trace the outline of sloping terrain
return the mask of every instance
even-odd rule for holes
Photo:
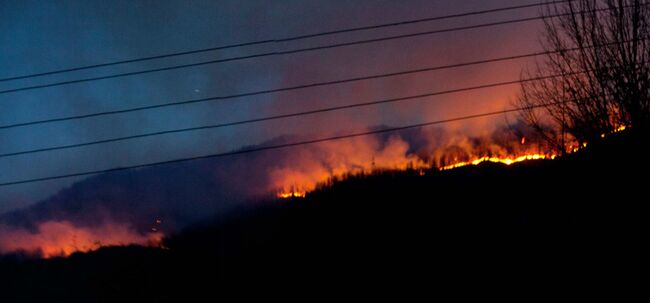
[[[186,230],[165,240],[166,249],[130,247],[107,248],[88,254],[76,254],[67,259],[23,260],[17,257],[7,257],[0,262],[0,284],[4,293],[32,299],[77,298],[82,301],[113,300],[133,295],[145,298],[161,298],[185,292],[217,292],[231,283],[250,285],[299,281],[314,283],[336,282],[398,284],[437,284],[442,280],[448,283],[473,279],[487,282],[503,275],[521,281],[551,274],[555,281],[570,281],[579,277],[637,268],[643,254],[648,227],[647,196],[647,142],[645,134],[627,132],[613,136],[578,153],[553,160],[528,161],[509,166],[488,163],[445,171],[386,171],[366,176],[354,176],[322,188],[302,198],[274,201],[227,218],[218,218]]]

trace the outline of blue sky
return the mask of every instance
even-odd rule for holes
[[[0,1],[0,78],[118,60],[269,38],[277,38],[308,33],[534,2],[513,0],[417,1],[91,1]],[[0,124],[5,124],[187,99],[222,95],[291,85],[530,52],[538,49],[535,36],[540,29],[537,21],[527,24],[461,32],[279,57],[271,57],[136,76],[5,94],[0,95]],[[442,97],[434,103],[414,103],[384,106],[266,123],[158,137],[104,145],[0,159],[0,182],[169,159],[231,150],[249,144],[256,144],[284,134],[320,135],[376,125],[398,125],[504,108],[515,94],[516,87]],[[246,119],[284,112],[405,95],[517,78],[525,60],[510,63],[453,70],[443,72],[239,99],[229,102],[216,102],[14,129],[0,130],[0,153],[162,130]],[[535,15],[535,8],[513,14],[509,12],[392,29],[326,37],[284,44],[249,47],[37,78],[0,83],[1,89],[184,63],[255,53],[266,50],[287,49],[419,30],[480,23]],[[28,205],[50,195],[78,180],[73,178],[0,188],[0,212]],[[455,125],[470,131],[481,131],[485,122],[474,122],[468,125]]]

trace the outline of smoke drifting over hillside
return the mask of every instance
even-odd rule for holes
[[[133,231],[129,226],[122,224],[104,224],[95,228],[85,227],[79,227],[67,221],[47,221],[38,224],[35,231],[21,228],[0,225],[0,248],[5,252],[23,252],[37,255],[44,258],[67,256],[75,252],[85,252],[95,250],[103,246],[119,246],[135,244],[155,246],[160,245],[162,234],[153,232],[146,235]]]
[[[44,257],[95,249],[102,245],[155,244],[162,234],[176,231],[190,224],[216,215],[225,216],[235,207],[249,206],[262,200],[274,197],[280,192],[295,191],[307,192],[333,177],[340,177],[350,173],[369,172],[375,169],[405,169],[409,167],[437,167],[487,156],[493,157],[516,156],[532,152],[543,152],[543,147],[520,126],[514,130],[502,128],[480,137],[469,137],[436,128],[425,129],[378,136],[369,136],[223,158],[218,158],[95,176],[77,183],[54,196],[30,207],[3,215],[0,219],[0,252],[8,252],[20,250],[31,252],[40,251]],[[293,142],[302,138],[283,137],[268,142],[269,145]]]

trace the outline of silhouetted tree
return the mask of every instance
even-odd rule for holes
[[[648,60],[650,56],[649,34],[650,0],[575,0],[570,2],[547,4],[542,11],[545,26],[541,40],[542,48],[548,53],[533,69],[522,72],[522,78],[545,78],[540,80],[523,82],[517,102],[519,106],[526,108],[521,115],[524,121],[533,127],[558,150],[566,150],[567,139],[585,142],[624,125],[628,127],[647,127],[650,119],[650,78]]]

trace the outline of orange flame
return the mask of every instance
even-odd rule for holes
[[[529,160],[555,159],[557,155],[553,154],[548,155],[544,154],[530,154],[516,157],[507,157],[503,158],[497,157],[483,157],[477,158],[471,161],[465,161],[456,163],[449,165],[444,166],[439,168],[441,170],[448,170],[465,166],[472,165],[477,165],[486,162],[499,163],[503,164],[508,165]]]
[[[163,233],[155,232],[144,235],[131,230],[127,225],[111,223],[96,227],[78,227],[67,221],[48,221],[39,224],[35,233],[24,229],[5,226],[0,226],[1,237],[0,238],[0,252],[23,252],[38,255],[44,258],[65,257],[77,252],[86,252],[93,251],[106,246],[124,246],[133,244],[160,247],[162,241]]]
[[[408,153],[409,145],[399,137],[394,137],[384,145],[379,145],[375,139],[357,139],[345,144],[330,143],[323,146],[300,150],[294,154],[293,162],[283,163],[277,168],[271,172],[271,182],[278,191],[276,195],[279,199],[303,198],[310,192],[316,189],[319,184],[324,184],[334,179],[340,179],[350,175],[372,173],[377,170],[399,170],[414,169],[421,175],[426,175],[426,171],[433,169],[446,170],[488,162],[510,165],[529,160],[556,159],[557,154],[550,152],[543,152],[543,147],[522,136],[513,142],[520,143],[505,147],[487,141],[478,145],[464,135],[451,138],[448,142],[433,149],[428,159],[426,155],[419,156]],[[577,143],[568,150],[576,152],[585,147],[586,143],[581,144]]]
[[[306,191],[291,191],[289,192],[279,192],[277,195],[278,198],[286,199],[293,198],[302,198],[306,197]]]
[[[453,161],[446,162],[441,160],[447,154],[439,149],[436,153],[439,161],[426,163],[418,157],[406,154],[407,147],[405,142],[397,138],[393,138],[383,150],[374,150],[372,145],[374,141],[366,142],[359,140],[347,145],[329,145],[325,152],[325,157],[329,160],[333,159],[338,160],[327,164],[335,170],[323,170],[323,165],[315,164],[304,158],[297,160],[306,169],[294,168],[289,165],[275,171],[274,180],[281,190],[277,193],[277,197],[282,199],[295,198],[303,198],[318,186],[334,178],[344,177],[351,174],[372,173],[376,168],[403,170],[408,168],[417,169],[420,175],[425,175],[427,170],[436,168],[442,171],[472,165],[478,165],[485,162],[499,163],[506,165],[532,160],[551,160],[556,158],[558,154],[551,152],[530,152],[535,148],[535,144],[530,144],[523,135],[519,141],[521,145],[513,150],[515,155],[511,155],[502,148],[490,144],[484,149],[485,153],[498,156],[470,156],[478,154],[471,147],[464,138],[455,141],[455,146],[466,152],[465,156],[453,157]],[[587,142],[580,142],[574,141],[566,147],[566,152],[575,153],[587,147]],[[622,125],[613,130],[610,134],[616,133],[626,130],[626,126]],[[359,157],[364,157],[372,161],[364,161]],[[310,155],[315,157],[324,156],[322,154]],[[600,137],[606,137],[605,133]],[[292,186],[286,186],[289,182]],[[367,156],[372,153],[372,157]],[[354,162],[352,166],[349,162]],[[537,149],[541,149],[538,145]]]
[[[603,133],[602,135],[601,133],[601,138],[603,138],[610,134],[612,134],[620,132],[626,130],[627,126],[625,125],[620,125],[608,134]]]
[[[531,160],[554,159],[558,156],[555,154],[541,154],[535,153],[514,157],[488,157],[490,156],[478,157],[469,161],[462,161],[440,167],[438,169],[442,171],[472,165],[478,165],[485,162],[499,163],[501,164],[510,165],[521,162]],[[297,189],[297,186],[293,186],[288,190],[282,190],[277,193],[277,197],[282,199],[297,198],[304,198],[310,190],[304,188],[310,188],[313,186],[309,185],[307,186],[299,187],[303,189]],[[411,168],[417,168],[420,176],[426,175],[426,169],[431,169],[431,166],[420,163],[420,165],[415,166],[411,166]],[[321,182],[325,182],[331,176],[325,176]],[[405,170],[406,166],[400,169]]]
[[[369,173],[382,169],[406,170],[408,168],[428,167],[418,156],[408,154],[409,145],[398,137],[393,137],[384,144],[380,143],[376,138],[367,137],[365,138],[356,138],[348,141],[344,144],[337,142],[329,142],[306,148],[295,150],[295,156],[270,172],[270,190],[277,190],[277,198],[304,198],[308,192],[315,190],[317,186],[335,178],[344,178],[348,175],[354,174]]]

